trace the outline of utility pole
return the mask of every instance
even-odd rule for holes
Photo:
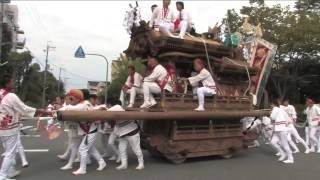
[[[4,11],[4,4],[3,0],[1,0],[1,6],[0,21],[0,62],[2,62],[1,58],[2,56],[2,41],[3,37],[2,39],[3,31],[3,27]]]
[[[59,69],[59,74],[58,87],[58,96],[60,96],[60,89],[61,77],[61,73],[63,69],[61,66]]]
[[[47,44],[46,51],[45,49],[46,53],[46,59],[45,64],[44,77],[43,84],[42,99],[42,107],[45,107],[46,103],[46,96],[47,82],[47,78],[48,64],[49,50],[53,48],[54,48],[56,47],[49,46],[49,41]]]

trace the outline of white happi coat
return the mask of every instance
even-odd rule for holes
[[[143,77],[138,73],[136,71],[134,74],[134,83],[132,84],[130,80],[131,80],[130,74],[128,77],[125,83],[126,86],[130,88],[129,89],[133,87],[140,88],[141,88],[142,84]]]
[[[151,74],[149,76],[145,77],[143,81],[146,82],[154,82],[158,84],[160,88],[160,84],[165,83],[163,82],[171,80],[169,79],[167,71],[162,65],[158,64],[153,70]],[[170,92],[170,90],[167,85],[163,88],[169,90]]]
[[[92,110],[93,108],[93,107],[89,101],[83,101],[83,102],[76,105],[71,105],[67,106],[66,110],[79,111],[85,111]],[[84,132],[84,130],[79,126],[81,125],[77,125],[77,132],[79,136],[85,135],[88,133]],[[90,126],[89,130],[90,128],[89,132],[93,131],[98,128],[97,127],[95,123],[88,123],[88,125]]]
[[[137,129],[138,129],[138,125],[132,120],[119,120],[115,122],[114,132],[117,136],[121,137]],[[115,105],[108,109],[107,111],[119,111],[124,112],[125,110],[119,105]]]
[[[173,24],[175,20],[174,11],[169,8],[168,9],[167,16],[164,16],[164,9],[160,7],[158,7],[154,9],[152,16],[150,20],[149,26],[152,28],[152,26],[157,27],[159,27],[159,24],[162,23],[169,23],[173,25]]]
[[[290,123],[294,123],[292,122],[297,119],[297,114],[294,106],[290,105],[286,106],[281,105],[280,108],[281,108],[285,111],[286,111],[290,118]]]
[[[216,94],[216,88],[215,81],[214,81],[212,76],[208,70],[204,68],[195,76],[189,77],[188,79],[190,83],[193,87],[198,87],[200,82],[202,83],[203,87],[209,88],[212,94]]]
[[[307,120],[310,126],[315,127],[319,125],[320,119],[320,107],[316,105],[311,106],[313,107],[307,107],[305,111],[307,116]]]
[[[69,121],[65,121],[65,129],[69,130],[68,131],[68,137],[74,138],[72,137],[78,137],[78,124],[77,122]],[[77,110],[78,107],[81,112],[82,107],[80,106],[74,105],[76,106],[70,105],[64,105],[63,107],[58,110],[60,111],[73,110]]]
[[[290,120],[290,118],[286,112],[282,109],[279,107],[274,107],[272,110],[270,117],[274,122],[274,131],[277,132],[284,131],[288,131],[288,127],[287,127]]]
[[[98,132],[102,133],[103,134],[108,134],[106,133],[110,134],[111,133],[113,129],[108,122],[100,122],[98,125]],[[100,110],[101,108],[105,109],[108,109],[106,105],[104,104],[100,104],[102,105],[98,105],[94,106],[93,110]]]
[[[180,18],[180,12],[181,14],[181,21],[186,21],[188,26],[191,27],[192,23],[192,19],[189,13],[189,11],[188,13],[185,9],[181,9],[183,10],[179,12],[177,18]]]
[[[12,93],[9,93],[4,96],[5,91],[2,88],[0,91],[0,97],[1,101],[0,108],[0,136],[8,136],[17,135],[19,132],[19,118],[20,116],[27,117],[32,117],[35,115],[36,109],[28,106],[23,103],[16,94]]]

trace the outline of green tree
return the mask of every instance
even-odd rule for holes
[[[26,51],[21,53],[14,52],[9,54],[9,58],[8,62],[9,62],[6,66],[2,67],[0,73],[0,79],[5,74],[13,74],[15,78],[16,82],[16,92],[20,98],[28,104],[33,106],[40,107],[41,103],[43,85],[43,81],[44,73],[40,67],[38,63],[32,63],[33,58],[30,52]],[[51,72],[48,72],[47,77],[47,81],[46,96],[48,100],[53,101],[58,94],[58,83],[60,83],[60,89],[63,94],[64,92],[64,88],[63,83],[58,81]]]
[[[320,71],[307,71],[319,65],[320,44],[319,1],[307,0],[300,0],[296,2],[295,10],[292,10],[288,7],[282,7],[279,5],[269,7],[262,3],[258,4],[258,6],[253,5],[245,7],[242,7],[239,14],[232,10],[228,11],[226,19],[232,19],[235,21],[229,23],[233,31],[238,30],[239,26],[243,21],[244,17],[250,16],[250,23],[254,25],[261,23],[263,30],[263,38],[270,42],[274,43],[278,46],[278,50],[274,60],[273,68],[267,88],[272,97],[295,97],[295,101],[302,101],[304,95],[311,95],[315,97],[320,97],[320,92],[311,87],[319,85],[319,79],[316,78],[320,75]],[[313,90],[307,92],[305,89],[313,89]]]

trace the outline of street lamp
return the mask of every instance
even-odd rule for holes
[[[101,57],[105,60],[107,64],[106,77],[106,81],[105,96],[105,104],[107,104],[108,91],[107,90],[108,81],[109,67],[109,62],[107,58],[103,55],[99,54],[87,53],[86,54],[81,46],[79,46],[75,53],[75,57],[78,58],[85,58],[86,55],[97,56]]]

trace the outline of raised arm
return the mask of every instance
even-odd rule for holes
[[[203,80],[209,76],[209,75],[204,73],[200,73],[195,76],[189,77],[188,79],[191,85],[193,86],[197,86],[199,82]]]

